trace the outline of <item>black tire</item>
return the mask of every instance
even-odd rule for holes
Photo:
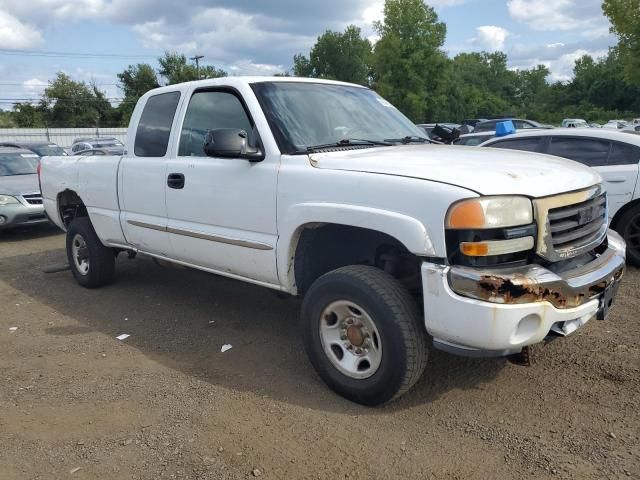
[[[640,267],[640,206],[635,206],[626,211],[618,220],[616,223],[615,229],[624,239],[627,244],[627,249],[626,254],[628,263],[637,267]]]
[[[114,250],[103,245],[99,239],[88,217],[80,217],[73,220],[67,229],[66,242],[67,258],[73,275],[78,283],[82,286],[88,288],[96,288],[112,282],[115,270],[115,261],[116,255]],[[73,246],[74,240],[79,238],[85,241],[86,247],[85,255],[88,257],[88,269],[84,272],[80,270],[74,259]]]
[[[375,406],[398,398],[413,386],[421,376],[427,363],[427,335],[417,308],[417,303],[397,280],[380,269],[367,266],[348,266],[337,269],[322,276],[314,282],[305,297],[302,306],[302,331],[305,348],[312,364],[319,375],[330,388],[347,399],[364,405]],[[382,358],[376,372],[367,378],[356,379],[342,373],[332,362],[323,347],[320,331],[321,317],[325,309],[334,302],[343,300],[352,302],[362,307],[373,321],[379,333],[382,349]]]

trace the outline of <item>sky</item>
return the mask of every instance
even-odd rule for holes
[[[188,55],[204,55],[203,63],[222,68],[232,75],[267,75],[290,70],[294,53],[308,53],[318,36],[328,29],[342,31],[349,23],[361,27],[364,35],[375,41],[374,21],[382,19],[383,1],[376,0],[0,0],[0,108],[9,109],[14,99],[38,98],[49,80],[62,70],[76,80],[93,81],[112,98],[121,97],[116,75],[130,64],[145,62],[156,65],[156,60],[166,49]],[[570,81],[575,60],[585,54],[604,56],[617,39],[609,32],[609,23],[602,13],[599,0],[427,0],[447,26],[447,37],[444,49],[450,56],[469,51],[504,51],[508,56],[510,68],[527,68],[541,63],[551,69],[551,81]],[[90,54],[83,58],[50,54],[43,56],[39,52],[75,53]]]

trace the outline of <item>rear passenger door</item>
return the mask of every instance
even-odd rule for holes
[[[609,199],[609,217],[612,218],[618,210],[632,199],[638,177],[638,163],[640,159],[640,152],[638,147],[623,143],[604,139],[585,137],[551,136],[546,153],[570,159],[594,168],[600,173],[604,180]]]
[[[121,225],[127,242],[145,252],[166,257],[170,256],[165,187],[166,183],[167,153],[176,111],[180,100],[180,91],[152,95],[147,99],[139,118],[133,146],[132,150],[122,158],[119,174],[119,193],[121,213]]]

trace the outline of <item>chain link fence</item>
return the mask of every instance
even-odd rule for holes
[[[47,142],[54,143],[68,150],[77,138],[110,137],[114,137],[125,143],[127,127],[111,128],[100,128],[94,127],[92,128],[0,128],[0,142]]]

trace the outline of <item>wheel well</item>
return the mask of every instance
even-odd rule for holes
[[[57,199],[58,205],[58,211],[62,222],[66,229],[74,219],[80,217],[87,217],[88,215],[86,208],[81,198],[77,194],[77,193],[71,190],[65,190],[59,194]]]
[[[640,208],[640,198],[631,201],[618,210],[614,216],[610,224],[612,229],[617,230],[619,221],[625,213],[634,208]]]
[[[401,242],[387,234],[377,231],[364,228],[335,224],[314,224],[303,228],[300,234],[294,257],[294,270],[296,286],[299,294],[304,294],[315,280],[327,272],[349,265],[368,265],[381,268],[403,282],[407,288],[419,292],[421,259],[409,251]]]

